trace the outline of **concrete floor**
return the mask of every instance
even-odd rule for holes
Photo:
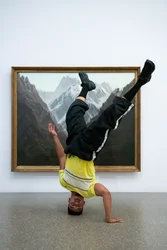
[[[94,198],[86,200],[85,211],[83,215],[78,217],[68,216],[66,212],[66,202],[69,196],[67,193],[51,194],[0,194],[0,250],[90,250],[154,250],[163,250],[167,249],[167,194],[163,194],[113,193],[113,215],[124,219],[124,223],[118,224],[108,224],[103,221],[104,216],[102,198]]]

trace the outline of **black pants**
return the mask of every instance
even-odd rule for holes
[[[119,97],[115,97],[113,104],[106,109],[98,118],[97,120],[92,123],[87,128],[84,117],[85,112],[89,109],[88,105],[83,101],[77,98],[70,106],[66,116],[66,123],[68,135],[66,142],[67,146],[64,153],[68,154],[75,155],[84,160],[88,161],[95,160],[98,154],[104,146],[111,130],[117,129],[118,126],[123,116],[127,114],[131,109],[134,105],[130,102],[123,98]]]

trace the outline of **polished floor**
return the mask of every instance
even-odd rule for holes
[[[104,216],[102,198],[93,198],[86,201],[85,210],[83,215],[78,217],[68,216],[66,203],[69,195],[67,193],[49,194],[37,193],[39,194],[0,194],[0,250],[90,250],[163,250],[167,249],[167,194],[149,193],[145,194],[137,193],[113,193],[113,215],[124,219],[124,223],[118,224],[108,224],[103,221]]]

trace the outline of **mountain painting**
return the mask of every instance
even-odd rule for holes
[[[24,72],[18,72],[17,75],[17,166],[36,166],[37,168],[41,166],[58,166],[58,160],[52,138],[48,132],[48,123],[52,122],[55,125],[58,136],[64,148],[66,147],[66,143],[67,133],[65,119],[67,111],[72,102],[77,98],[81,90],[81,83],[77,72],[36,73]],[[90,79],[96,83],[96,89],[88,93],[87,97],[87,101],[89,108],[85,115],[85,120],[88,126],[110,105],[111,105],[115,96],[121,96],[133,86],[135,79],[135,73],[104,73],[92,72],[88,74]],[[122,120],[117,130],[113,131],[110,135],[103,149],[100,153],[95,161],[95,166],[99,166],[103,167],[108,166],[135,166],[135,109],[132,109]]]

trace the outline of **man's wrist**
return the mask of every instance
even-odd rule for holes
[[[112,219],[112,216],[111,215],[109,216],[105,216],[105,220],[110,221],[108,220]]]
[[[53,139],[56,139],[54,140],[58,139],[57,135],[52,135]]]

